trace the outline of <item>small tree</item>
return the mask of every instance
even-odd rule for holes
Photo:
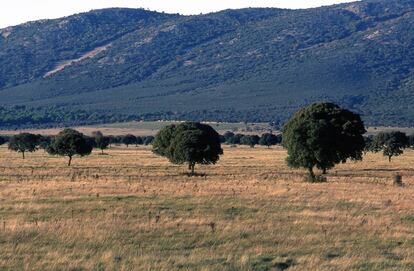
[[[109,143],[108,147],[111,147],[112,144],[115,144],[115,139],[116,141],[115,136],[109,135],[107,137],[109,141]]]
[[[120,144],[118,145],[122,144],[122,142],[124,137],[125,136],[119,135],[115,137],[114,144]]]
[[[382,151],[384,156],[387,156],[390,163],[393,156],[398,156],[403,154],[404,149],[409,147],[409,140],[405,133],[397,131],[391,132],[382,132],[375,136],[372,143],[372,148],[374,152],[378,152]]]
[[[25,153],[28,152],[34,152],[38,149],[39,137],[36,135],[28,133],[21,133],[19,134],[11,137],[8,146],[10,150],[22,153],[23,160],[24,158],[25,160]]]
[[[280,139],[278,136],[270,133],[266,133],[262,135],[259,141],[259,145],[264,146],[268,146],[266,147],[271,148],[269,147],[277,144],[280,143],[281,140]]]
[[[98,147],[101,151],[101,154],[104,154],[104,150],[107,149],[110,143],[110,139],[109,137],[105,137],[100,131],[99,131],[92,133],[92,134],[94,138],[95,144],[94,144],[97,149]]]
[[[245,136],[242,134],[235,134],[234,136],[230,137],[228,141],[225,141],[229,144],[231,144],[236,145],[241,144],[241,139]]]
[[[109,138],[110,144],[109,142],[109,147],[111,147],[113,145],[118,145],[122,143],[123,136],[116,136],[111,135],[107,136]]]
[[[255,145],[257,145],[260,139],[260,137],[256,135],[245,135],[241,138],[240,142],[242,145],[246,145],[252,147],[250,148],[254,148]]]
[[[134,135],[129,134],[125,135],[122,139],[122,143],[126,145],[128,149],[129,145],[137,143],[136,142],[136,137]]]
[[[283,129],[283,146],[288,150],[288,156],[287,161],[289,166],[296,168],[302,167],[308,169],[311,180],[315,181],[314,167],[321,169],[325,174],[327,169],[334,167],[338,163],[345,163],[348,159],[361,160],[364,147],[364,140],[363,135],[366,131],[363,123],[359,115],[338,106],[332,103],[317,103],[300,110],[287,122]]]
[[[225,143],[231,144],[230,143],[235,135],[233,132],[228,131],[226,132],[225,132],[223,136],[224,140],[224,144]]]
[[[171,125],[164,128],[159,132],[155,138],[153,145],[153,149],[154,153],[167,157],[173,164],[180,164],[187,163],[192,174],[194,174],[195,164],[215,164],[219,159],[219,157],[223,152],[220,141],[220,136],[211,126],[204,124],[192,122],[187,122],[177,125]]]
[[[68,166],[70,166],[73,156],[78,155],[82,157],[88,155],[92,152],[93,147],[90,141],[87,140],[85,136],[81,133],[75,130],[71,129],[65,129],[56,136],[53,141],[47,149],[47,152],[52,155],[66,156],[69,157]]]

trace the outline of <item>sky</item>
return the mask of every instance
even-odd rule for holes
[[[0,28],[40,19],[48,19],[57,18],[91,10],[96,9],[112,7],[119,7],[142,8],[158,11],[162,11],[170,13],[178,13],[187,15],[194,14],[207,13],[231,8],[232,9],[251,7],[269,7],[290,8],[294,9],[315,7],[354,1],[348,0],[2,0],[2,4],[0,10]]]

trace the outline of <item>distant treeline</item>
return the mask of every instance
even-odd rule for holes
[[[93,147],[98,147],[98,143],[96,142],[99,138],[104,137],[107,141],[109,146],[113,144],[115,145],[120,144],[124,144],[128,146],[131,145],[150,145],[154,139],[154,136],[137,136],[130,134],[119,136],[107,135],[103,135],[100,131],[92,132],[92,136],[88,136],[84,135],[83,137],[90,143],[91,143]],[[56,136],[49,135],[45,135],[26,133],[20,133],[22,134],[12,136],[4,135],[0,136],[0,146],[9,142],[14,138],[20,135],[31,135],[34,140],[36,145],[41,148],[45,148],[50,144]]]
[[[42,107],[32,107],[21,105],[8,107],[0,106],[0,129],[5,129],[50,128],[74,126],[139,121],[171,121],[184,120],[196,122],[212,121],[232,123],[240,122],[259,123],[267,123],[275,130],[280,130],[291,115],[287,111],[284,113],[278,113],[272,110],[262,109],[244,111],[240,111],[232,109],[207,111],[205,110],[197,110],[185,112],[156,112],[137,114],[123,114],[115,112],[100,112],[81,109],[68,109],[65,105]],[[383,120],[386,118],[382,117],[377,119],[365,119],[366,124],[372,126],[381,126],[388,123]],[[395,126],[413,126],[414,124],[405,120],[394,119],[392,123]]]
[[[252,147],[252,148],[258,145],[268,147],[282,144],[282,134],[265,133],[261,135],[244,134],[227,131],[227,132],[220,136],[220,143],[228,145],[243,145]],[[99,139],[104,137],[107,142],[107,146],[124,144],[128,147],[131,145],[151,145],[154,140],[154,136],[138,136],[130,134],[122,135],[103,135],[100,131],[94,131],[91,136],[84,135],[87,141],[91,143],[94,148],[99,148]],[[50,142],[56,137],[52,135],[45,135],[22,133],[32,135],[36,138],[36,145],[43,149],[47,147]],[[376,148],[373,142],[377,136],[371,135],[364,137],[366,143],[365,147],[366,151],[372,151]],[[8,143],[14,136],[2,135],[0,138],[0,145]],[[408,142],[408,147],[414,147],[414,134],[408,135],[404,134]],[[397,132],[389,132],[391,134]],[[385,133],[380,133],[381,135]]]
[[[220,135],[220,139],[221,143],[229,145],[244,145],[252,147],[258,145],[271,147],[270,146],[281,144],[283,136],[270,133],[266,133],[260,136],[258,135],[250,135],[235,133],[228,131],[224,135]],[[151,145],[154,139],[154,136],[138,136],[130,134],[124,135],[104,135],[99,131],[95,131],[89,136],[84,135],[84,138],[96,148],[99,148],[101,143],[99,142],[103,137],[106,143],[107,141],[107,146],[124,144],[128,147],[131,145]],[[44,150],[56,136],[48,135],[43,135],[26,133],[22,133],[14,136],[8,136],[6,135],[0,136],[0,145],[8,143],[11,139],[21,135],[31,135],[34,140],[36,145]]]
[[[40,128],[64,126],[70,126],[92,124],[108,123],[137,120],[137,116],[133,115],[113,114],[107,114],[91,113],[84,110],[71,111],[59,106],[43,107],[12,106],[14,107],[0,107],[0,128],[5,129],[32,128]]]
[[[35,107],[20,106],[4,107],[0,107],[0,129],[44,128],[73,126],[97,124],[134,121],[154,121],[163,120],[168,121],[181,120],[196,121],[213,120],[221,122],[239,122],[243,121],[254,122],[268,122],[273,128],[278,129],[282,126],[283,121],[279,118],[269,113],[266,118],[264,113],[256,112],[249,112],[249,113],[232,110],[207,112],[206,110],[186,112],[158,112],[139,114],[134,114],[104,113],[92,112],[85,110],[70,110],[63,106]],[[286,119],[285,115],[282,119]],[[257,116],[253,118],[250,116]]]

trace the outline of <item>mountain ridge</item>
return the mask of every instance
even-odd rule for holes
[[[25,112],[42,111],[46,108],[59,108],[64,112],[81,111],[108,119],[175,119],[268,122],[282,123],[298,108],[314,101],[333,101],[360,113],[368,125],[414,125],[414,111],[410,106],[414,99],[411,89],[414,82],[414,55],[411,51],[414,44],[414,2],[406,0],[371,0],[300,10],[266,8],[262,9],[227,10],[203,15],[186,16],[131,9],[114,9],[96,10],[63,18],[31,23],[1,30],[0,41],[0,106],[7,107],[7,113],[14,106],[26,106]],[[92,123],[100,120],[89,116],[83,121]]]

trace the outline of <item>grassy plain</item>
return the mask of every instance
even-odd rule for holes
[[[195,168],[207,176],[186,177],[185,166],[173,166],[164,159],[153,155],[148,147],[114,147],[101,156],[97,152],[86,158],[76,158],[70,168],[66,166],[66,159],[48,156],[42,151],[29,154],[24,162],[18,154],[9,152],[5,147],[0,147],[0,270],[414,270],[414,151],[409,151],[389,164],[386,158],[376,154],[368,154],[363,162],[343,164],[330,172],[327,183],[311,184],[303,182],[303,171],[289,169],[284,162],[286,154],[282,148],[225,148],[225,153],[218,165]],[[405,187],[392,187],[392,175],[402,173]]]

